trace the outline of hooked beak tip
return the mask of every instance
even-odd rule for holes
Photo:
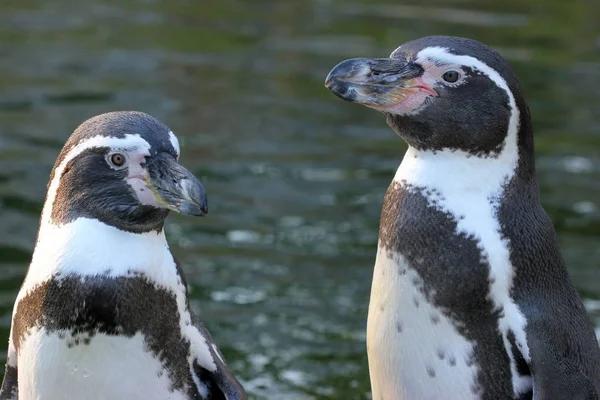
[[[433,88],[420,88],[417,79],[424,72],[421,66],[406,59],[398,58],[389,58],[373,59],[356,58],[343,61],[332,69],[325,80],[325,85],[333,94],[342,99],[349,102],[361,104],[371,108],[380,109],[386,109],[401,103],[409,96],[418,91],[426,91],[429,95],[433,95]]]
[[[184,188],[184,201],[182,205],[178,207],[178,211],[183,214],[195,216],[202,216],[208,214],[208,202],[206,192],[201,183],[196,179],[186,179],[181,186]]]
[[[154,201],[151,202],[154,206],[171,210],[182,214],[196,216],[201,216],[208,213],[208,205],[206,192],[200,181],[189,171],[181,165],[171,155],[159,154],[148,167],[148,174],[146,185],[153,194]]]
[[[206,205],[197,206],[192,204],[186,203],[179,208],[178,212],[185,215],[196,216],[204,216],[208,213],[208,209]]]
[[[325,82],[325,87],[331,90],[334,88],[336,83],[341,83],[352,80],[358,76],[363,75],[364,71],[369,69],[365,59],[354,58],[356,59],[349,59],[341,62],[332,69],[327,76]]]

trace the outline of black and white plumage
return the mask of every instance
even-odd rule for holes
[[[5,374],[0,399],[154,399],[158,400],[247,399],[243,388],[228,370],[223,358],[205,327],[190,310],[185,276],[169,249],[163,230],[163,223],[170,210],[190,215],[204,215],[207,211],[207,199],[202,185],[192,174],[178,163],[179,145],[176,136],[163,124],[149,115],[137,112],[113,112],[91,118],[76,129],[60,153],[51,174],[32,261],[14,307]]]
[[[422,399],[597,399],[600,392],[600,352],[593,328],[565,268],[552,223],[540,204],[535,174],[533,136],[530,115],[516,76],[498,53],[475,40],[435,35],[403,44],[387,59],[348,59],[332,69],[325,84],[336,96],[383,112],[394,131],[410,145],[384,200],[368,318],[367,343],[373,400]]]

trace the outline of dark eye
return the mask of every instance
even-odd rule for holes
[[[123,166],[125,164],[126,158],[123,154],[117,153],[115,153],[111,155],[109,159],[111,164],[114,166],[119,167]]]
[[[460,73],[456,71],[452,70],[448,70],[450,71],[446,71],[442,76],[442,77],[446,82],[453,83],[457,82],[460,77]]]

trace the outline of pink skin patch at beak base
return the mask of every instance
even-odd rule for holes
[[[141,204],[152,206],[159,208],[163,206],[158,200],[152,191],[147,186],[145,180],[141,177],[136,176],[126,178],[127,183],[131,186]]]
[[[377,110],[400,115],[407,115],[412,113],[422,107],[428,97],[437,97],[438,93],[421,77],[420,77],[413,80],[409,88],[396,89],[404,94],[400,97],[399,101],[388,105],[373,105],[365,104],[366,106]]]
[[[148,174],[145,168],[142,167],[141,163],[143,162],[145,154],[131,154],[128,167],[128,175],[125,179],[135,193],[140,203],[142,204],[160,208],[163,206],[149,187],[147,183]]]

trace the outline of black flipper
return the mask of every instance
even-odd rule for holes
[[[498,214],[504,235],[509,239],[510,261],[514,268],[513,285],[511,295],[526,319],[525,333],[529,354],[521,354],[527,365],[532,379],[534,400],[590,400],[599,399],[600,387],[600,350],[593,326],[578,293],[569,276],[559,248],[553,224],[539,202],[539,191],[535,182],[528,180],[526,170],[521,170],[520,175],[515,177],[506,188],[504,198]],[[520,366],[519,357],[514,357]]]
[[[18,400],[18,369],[16,361],[16,353],[14,348],[12,344],[12,339],[9,342],[9,348],[5,370],[4,378],[0,390],[0,400]],[[11,338],[12,336],[12,330],[11,332]]]
[[[207,342],[211,355],[216,365],[216,371],[209,371],[201,366],[196,360],[193,367],[200,381],[207,385],[208,389],[208,396],[207,400],[247,400],[247,395],[243,387],[230,371],[225,363],[224,358],[215,344],[210,334],[198,316],[193,313],[189,306],[189,298],[187,306],[192,319],[192,324],[196,327]],[[176,265],[177,271],[186,290],[186,300],[188,295],[188,288],[186,276],[180,264],[177,259],[173,257]]]
[[[237,379],[232,375],[224,361],[223,357],[218,350],[212,339],[210,334],[200,319],[192,313],[192,320],[194,325],[201,333],[207,342],[212,356],[217,367],[216,371],[208,371],[196,362],[194,364],[194,369],[200,380],[208,386],[209,394],[207,400],[247,400],[247,395],[244,389]]]
[[[543,330],[528,330],[528,343],[531,357],[530,368],[533,380],[533,400],[599,400],[600,396],[597,390],[598,382],[594,382],[581,368],[577,360],[573,359],[573,355],[579,353],[580,349],[570,348],[567,335],[554,336],[549,333],[553,331],[556,332],[556,325],[560,321],[552,320],[554,325],[551,329]]]

